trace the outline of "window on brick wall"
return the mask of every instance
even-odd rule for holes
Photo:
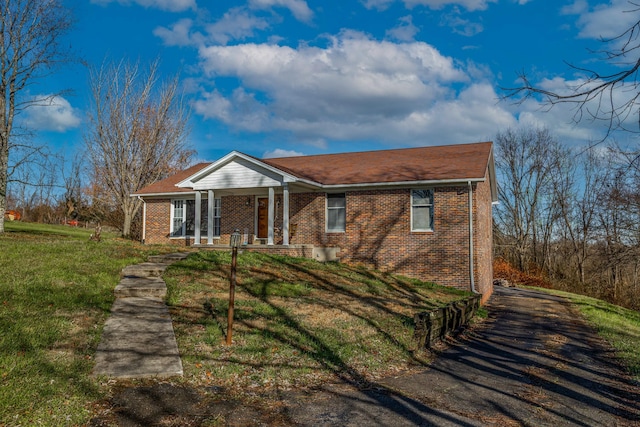
[[[195,236],[195,200],[176,199],[172,201],[171,224],[171,237]],[[220,237],[221,209],[221,199],[214,199],[213,220],[213,236]],[[201,202],[201,222],[200,233],[202,237],[208,235],[208,205],[206,199]]]
[[[184,212],[185,208],[185,200],[174,200],[172,203],[172,207],[171,236],[183,236],[184,234],[185,220],[184,222],[185,214]]]
[[[413,189],[411,192],[411,231],[433,231],[433,190],[429,189]]]
[[[345,232],[346,228],[346,200],[345,193],[339,193],[337,194],[327,194],[327,199],[326,224],[327,232]]]
[[[218,237],[220,236],[221,230],[220,226],[221,224],[221,199],[217,198],[218,199],[214,199],[214,204],[213,213],[214,211],[213,220],[213,236]]]

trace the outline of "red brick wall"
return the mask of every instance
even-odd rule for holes
[[[479,182],[474,193],[474,208],[475,212],[474,221],[474,240],[475,248],[474,257],[475,279],[476,290],[483,294],[482,301],[484,303],[489,298],[493,291],[493,238],[492,205],[491,191],[487,173],[487,179],[483,182]]]
[[[292,202],[291,223],[297,229],[291,243],[305,243],[320,246],[336,246],[341,248],[339,255],[342,262],[363,265],[463,289],[470,289],[469,273],[468,216],[468,191],[466,187],[443,187],[434,190],[434,232],[410,232],[411,199],[409,189],[346,192],[347,229],[345,233],[325,233],[325,193],[294,194]]]
[[[410,189],[374,190],[346,192],[347,230],[343,233],[325,233],[325,193],[292,193],[290,200],[290,244],[295,245],[310,245],[341,248],[338,255],[343,262],[368,266],[391,272],[468,290],[470,289],[469,260],[468,186],[440,187],[434,189],[434,230],[429,232],[411,232],[411,208]],[[477,290],[490,295],[492,288],[492,258],[491,196],[488,182],[478,184],[474,192],[474,241],[476,248],[474,255],[475,281]],[[222,199],[221,239],[215,242],[224,245],[229,243],[229,236],[236,227],[243,233],[247,230],[250,236],[255,235],[255,198],[251,196],[229,196]],[[166,243],[169,239],[170,200],[147,200],[147,243]],[[274,244],[282,244],[282,201],[276,211],[275,234]],[[172,243],[184,245],[193,243],[192,239],[170,239]],[[282,200],[282,194],[276,194],[276,200]]]
[[[170,219],[171,199],[146,199],[146,212],[145,225],[146,229],[145,238],[145,243],[150,244],[164,244],[168,243],[170,232]]]
[[[243,235],[246,230],[250,236],[254,234],[255,222],[255,198],[252,196],[227,196],[221,198],[221,234],[219,242],[226,245],[229,243],[229,237],[237,227]]]

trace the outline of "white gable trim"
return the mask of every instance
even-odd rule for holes
[[[239,172],[248,172],[248,177],[244,176],[248,183],[253,181],[253,185],[246,184],[247,188],[254,187],[260,187],[277,186],[287,183],[303,182],[320,188],[320,184],[299,178],[291,174],[264,163],[257,159],[237,151],[232,152],[199,171],[195,174],[176,184],[177,187],[184,188],[192,188],[196,190],[210,188],[209,181],[214,181],[219,185],[221,181],[220,177],[215,177],[216,172],[226,169],[229,174],[227,179],[228,183],[221,186],[216,186],[216,188],[240,188],[246,186],[242,185],[230,184],[233,182],[239,182],[235,178]]]

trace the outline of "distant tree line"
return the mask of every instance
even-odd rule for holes
[[[496,166],[498,171],[500,204],[496,207],[494,220],[495,254],[523,272],[543,276],[560,289],[592,296],[635,309],[640,309],[640,157],[637,151],[627,150],[615,144],[596,144],[590,148],[570,149],[564,146],[545,128],[525,128],[517,130],[509,129],[498,134],[495,139]]]

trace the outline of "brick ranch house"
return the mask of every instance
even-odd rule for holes
[[[132,195],[143,200],[143,242],[148,244],[169,243],[215,249],[228,248],[231,233],[238,228],[245,249],[313,258],[320,260],[335,259],[347,263],[367,266],[428,281],[482,293],[485,300],[493,291],[492,252],[492,204],[497,201],[497,193],[492,142],[282,158],[260,159],[235,151],[212,163],[201,163],[142,189]]]

